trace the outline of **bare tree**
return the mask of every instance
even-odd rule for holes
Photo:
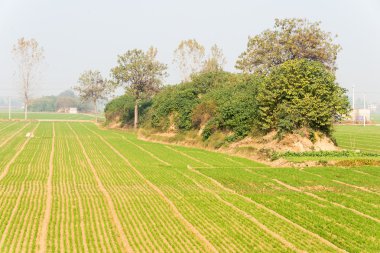
[[[101,99],[105,99],[112,90],[113,86],[107,80],[102,77],[100,72],[96,70],[89,70],[82,73],[79,78],[77,86],[74,87],[74,90],[78,92],[79,96],[82,101],[91,101],[94,106],[94,113],[97,114],[97,101]]]
[[[203,71],[205,72],[209,72],[222,71],[226,62],[222,49],[220,48],[219,48],[216,44],[211,47],[211,52],[209,57],[204,62],[203,67]]]
[[[22,90],[22,94],[24,102],[25,119],[27,119],[28,106],[30,102],[31,90],[36,79],[38,75],[38,69],[40,64],[44,58],[44,52],[43,48],[39,46],[38,42],[33,38],[29,40],[24,38],[20,38],[14,46],[12,52],[17,63],[18,67],[18,75],[20,79]]]
[[[174,52],[174,58],[173,62],[177,64],[179,68],[182,75],[182,81],[190,81],[192,74],[198,72],[202,70],[203,60],[205,53],[205,48],[194,39],[185,40],[181,41],[177,48]]]

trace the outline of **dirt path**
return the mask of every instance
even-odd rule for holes
[[[230,193],[237,195],[241,197],[247,201],[256,205],[256,206],[269,212],[278,218],[294,226],[303,232],[308,234],[312,236],[317,239],[324,244],[329,246],[340,252],[345,252],[345,250],[341,249],[329,241],[314,233],[308,230],[293,222],[285,217],[270,209],[244,196],[237,193],[231,189],[224,186],[214,179],[207,176],[195,170],[190,166],[188,164],[188,168],[193,171],[198,173],[212,181],[220,187]],[[238,208],[231,203],[222,199],[219,195],[214,192],[211,193],[220,201],[229,206],[251,221],[257,225],[263,230],[278,240],[282,243],[287,247],[297,252],[303,252],[295,246],[294,245],[278,234],[272,231],[263,224],[261,223],[255,218],[249,214]],[[209,167],[214,167],[214,166],[199,160],[187,154],[172,148],[170,146],[164,145],[167,148],[178,153],[195,161],[203,164]],[[168,163],[156,157],[155,155],[136,144],[132,143],[152,157],[165,164],[169,164]],[[207,191],[211,191],[196,183],[193,179],[189,178],[191,180],[199,187]],[[186,177],[189,176],[182,174]],[[128,142],[133,143],[131,141]]]
[[[201,185],[187,175],[180,173],[184,176],[190,180],[201,189],[212,194],[214,197],[224,204],[230,207],[237,212],[243,216],[251,221],[261,229],[271,236],[276,239],[280,242],[286,247],[296,252],[306,252],[298,248],[293,244],[277,233],[271,230],[266,226],[256,219],[256,218],[237,207],[231,203],[221,198],[220,195],[213,191]]]
[[[37,236],[38,246],[37,245],[38,252],[46,252],[47,250],[47,240],[48,228],[51,214],[52,204],[52,191],[53,185],[52,187],[53,167],[54,154],[55,140],[55,126],[53,122],[52,139],[52,143],[50,156],[49,163],[49,172],[47,184],[47,192],[46,205],[45,209],[44,216],[40,229],[40,231]]]
[[[287,184],[277,179],[272,179],[272,180],[290,190],[305,194],[306,195],[321,201],[324,202],[329,203],[335,206],[339,207],[343,209],[349,210],[356,214],[361,216],[372,220],[378,223],[380,223],[380,220],[376,218],[369,215],[363,213],[355,209],[347,207],[338,203],[331,201],[327,200],[312,193],[300,190],[300,189],[293,186]]]
[[[378,192],[373,191],[365,187],[354,185],[337,180],[331,179],[321,176],[321,175],[310,172],[303,169],[299,171],[301,171],[318,177],[323,178],[324,178],[333,182],[343,185],[353,188],[369,193],[375,194],[380,196],[380,193]],[[372,174],[371,176],[373,176]]]
[[[3,249],[4,241],[8,234],[8,231],[12,223],[13,219],[16,214],[18,210],[19,205],[24,192],[24,184],[22,184],[19,194],[17,198],[16,203],[13,209],[10,217],[7,223],[7,225],[3,233],[2,234],[0,242],[0,250],[2,250]]]
[[[1,143],[0,144],[0,148],[4,146],[6,144],[11,140],[24,129],[29,125],[30,125],[30,122],[29,122],[26,124],[21,128],[9,137],[6,139]]]
[[[167,148],[184,156],[193,160],[194,161],[201,163],[209,167],[213,167],[213,166],[200,160],[189,155],[181,151],[175,149],[167,145],[162,145]]]
[[[0,175],[0,181],[6,176],[9,171],[10,167],[15,161],[17,158],[21,153],[24,149],[26,145],[27,145],[31,138],[27,138],[24,142],[22,146],[20,147],[16,153],[8,163],[5,167],[3,171]],[[38,128],[39,124],[37,124],[37,126],[32,130],[33,134],[37,128]]]
[[[86,151],[86,150],[83,145],[77,134],[72,128],[69,123],[67,124],[70,129],[74,134],[79,144],[88,164],[94,176],[97,183],[98,187],[102,193],[107,203],[109,208],[108,208],[113,221],[119,234],[122,245],[126,252],[133,252],[132,248],[129,244],[126,234],[125,234],[122,226],[116,211],[113,201],[108,192],[101,181]]]
[[[189,169],[195,173],[196,173],[203,176],[203,177],[207,178],[217,186],[223,189],[228,192],[232,193],[238,196],[239,196],[246,201],[253,204],[262,209],[270,213],[280,219],[292,225],[300,230],[305,233],[312,236],[317,239],[324,244],[333,248],[338,252],[347,252],[319,235],[311,231],[306,229],[300,225],[292,221],[271,209],[268,208],[262,204],[259,203],[253,200],[252,199],[238,193],[231,189],[226,187],[216,180],[194,169],[190,166],[188,166]]]
[[[164,161],[156,156],[152,153],[140,146],[127,139],[123,136],[121,137],[129,143],[133,145],[149,155],[153,158],[162,163],[165,165],[169,166],[172,164],[170,164],[165,161]]]
[[[99,137],[100,141],[101,140],[115,152],[119,157],[123,159],[128,166],[150,187],[159,194],[159,195],[170,207],[174,214],[184,225],[189,231],[193,233],[206,248],[208,250],[211,252],[218,252],[214,246],[182,215],[175,205],[157,186],[152,183],[142,175],[142,173],[132,165],[128,159],[123,155],[107,141],[101,136],[95,132],[89,129],[88,130],[92,132]]]
[[[6,126],[1,129],[0,128],[0,133],[6,129],[16,124],[16,122],[14,122]]]
[[[358,189],[362,191],[375,194],[380,196],[380,193],[378,192],[373,191],[368,189],[364,187],[354,185],[350,184],[340,181],[336,180],[331,180],[334,182],[347,186],[353,188]]]
[[[76,195],[78,203],[79,216],[80,222],[80,226],[84,251],[85,252],[87,253],[88,251],[87,238],[86,239],[85,229],[84,218],[84,214],[83,209],[84,211],[83,204],[81,198],[81,197],[77,188],[76,185],[74,185],[74,194]],[[72,174],[74,181],[75,179],[75,175],[72,169]],[[67,145],[67,140],[65,140]],[[74,183],[74,184],[76,184],[75,180]],[[68,145],[66,146],[69,147]],[[74,238],[74,235],[73,236]]]
[[[354,172],[364,175],[377,178],[380,178],[380,176],[373,175],[362,171],[357,170],[353,170]]]

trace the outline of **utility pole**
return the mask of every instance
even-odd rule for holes
[[[363,94],[363,109],[366,109],[366,96],[367,95]]]
[[[352,86],[352,119],[354,125],[356,119],[355,106],[355,86]]]
[[[11,96],[9,96],[8,99],[8,119],[11,120]]]

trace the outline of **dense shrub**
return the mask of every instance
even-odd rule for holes
[[[104,112],[105,110],[105,115],[107,122],[119,122],[123,125],[133,125],[134,115],[134,106],[135,102],[133,97],[129,95],[124,95],[116,98],[110,101],[105,107]],[[145,100],[140,103],[139,108],[139,114],[142,120],[151,104],[151,101]]]
[[[330,135],[334,121],[339,120],[341,116],[346,115],[350,109],[348,100],[345,94],[346,90],[340,87],[335,81],[335,75],[325,67],[322,63],[303,59],[297,59],[288,61],[272,69],[270,73],[266,76],[258,96],[258,100],[260,111],[259,127],[265,131],[277,130],[279,133],[284,132],[290,132],[304,127],[323,132],[328,135]]]
[[[192,76],[192,82],[183,83],[165,88],[153,98],[153,105],[150,113],[151,115],[151,126],[163,130],[174,129],[183,131],[184,130],[190,130],[197,125],[196,121],[200,119],[194,119],[198,116],[193,113],[197,105],[199,105],[203,96],[217,87],[225,85],[233,74],[225,72],[211,72],[209,73],[204,73]]]
[[[204,142],[217,133],[220,145],[240,139],[251,133],[267,132],[275,130],[281,135],[300,129],[309,129],[311,133],[318,132],[330,134],[332,125],[336,119],[348,112],[349,108],[345,90],[336,84],[334,74],[326,69],[324,65],[318,62],[300,59],[288,61],[274,68],[268,74],[258,75],[235,74],[226,72],[218,72],[202,73],[192,76],[193,81],[165,87],[153,97],[151,103],[147,103],[139,110],[146,116],[141,120],[142,125],[165,131],[185,131],[194,130],[202,135]],[[107,120],[120,119],[123,123],[128,124],[133,121],[133,109],[134,101],[132,97],[122,96],[109,103],[105,108]],[[220,134],[225,136],[224,141],[220,140]]]
[[[228,131],[233,132],[233,135],[228,138],[231,141],[238,139],[247,135],[255,126],[258,116],[258,109],[256,99],[258,88],[259,78],[253,76],[231,75],[230,81],[225,84],[216,87],[204,96],[196,109],[202,108],[202,113],[194,110],[193,115],[195,115],[206,112],[210,115],[210,119],[205,126],[202,136],[205,140],[214,132],[217,130]]]

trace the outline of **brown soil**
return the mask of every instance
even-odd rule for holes
[[[257,202],[247,197],[236,192],[232,189],[226,187],[218,181],[192,168],[192,167],[188,165],[188,169],[206,178],[207,178],[217,186],[224,190],[228,192],[236,195],[240,197],[246,201],[246,202],[251,203],[264,210],[268,212],[286,222],[301,230],[302,232],[310,235],[316,238],[321,242],[333,248],[338,252],[347,252],[334,244],[315,233],[306,229],[298,224],[292,221],[273,210],[269,208],[264,205]]]
[[[88,155],[85,148],[82,143],[77,134],[72,128],[70,125],[68,125],[71,130],[75,136],[85,157],[88,164],[94,176],[97,183],[99,189],[102,193],[108,205],[110,215],[119,234],[122,245],[123,245],[126,252],[133,252],[133,250],[128,242],[126,234],[124,232],[122,225],[118,216],[116,212],[116,209],[114,205],[111,197],[103,184],[100,179],[97,173],[95,168],[92,163],[91,160]]]
[[[254,138],[248,137],[240,141],[234,143],[229,146],[232,148],[241,147],[250,147],[258,150],[261,149],[267,149],[275,151],[284,152],[289,151],[294,152],[317,151],[334,151],[339,149],[330,139],[325,136],[317,139],[314,143],[308,138],[299,134],[289,134],[280,140],[276,139],[276,132],[272,132],[262,137]]]
[[[52,206],[52,191],[53,163],[54,155],[55,135],[55,131],[54,122],[53,124],[52,149],[50,154],[49,167],[49,172],[47,186],[47,191],[46,206],[43,221],[41,225],[41,228],[39,236],[38,234],[39,240],[39,246],[38,251],[41,252],[46,252],[47,244],[46,245],[48,231],[48,227],[50,219]]]
[[[19,156],[26,146],[30,140],[30,138],[27,138],[20,148],[18,150],[16,153],[9,162],[6,166],[3,171],[0,175],[0,181],[6,176],[9,171],[10,167],[14,162],[18,156]],[[38,128],[39,124],[37,124],[37,126],[32,130],[32,134]]]
[[[253,138],[251,137],[247,137],[240,141],[232,143],[226,147],[222,147],[218,149],[207,147],[205,145],[201,140],[185,138],[184,140],[180,140],[172,141],[172,137],[176,136],[176,132],[163,132],[145,133],[145,131],[138,131],[138,139],[165,144],[171,144],[191,147],[195,147],[212,151],[216,151],[246,158],[271,166],[280,167],[322,166],[316,161],[308,161],[301,163],[294,163],[282,158],[273,161],[272,162],[267,154],[274,151],[279,152],[291,151],[294,152],[326,150],[339,150],[330,139],[324,136],[320,138],[314,143],[310,141],[307,137],[303,137],[299,134],[290,134],[286,136],[280,141],[276,139],[276,133],[272,132],[266,135],[266,136]]]
[[[170,208],[176,217],[183,223],[185,227],[195,235],[204,245],[209,251],[213,252],[217,252],[217,251],[213,245],[194,227],[180,212],[172,201],[155,185],[143,176],[143,174],[135,167],[131,164],[129,160],[107,141],[101,136],[94,132],[90,130],[92,132],[99,137],[100,141],[101,140],[114,151],[114,153],[124,160],[129,167],[143,180],[144,180],[147,185],[157,192],[160,197],[170,206]]]

